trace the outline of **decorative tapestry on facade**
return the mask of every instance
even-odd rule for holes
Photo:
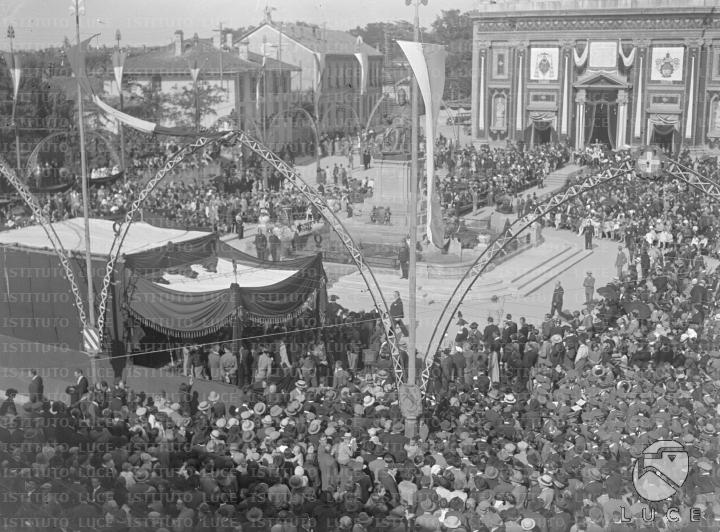
[[[684,47],[653,47],[652,51],[651,70],[651,81],[682,81],[683,76]]]
[[[559,48],[531,48],[530,61],[530,79],[536,81],[556,81],[558,78]]]

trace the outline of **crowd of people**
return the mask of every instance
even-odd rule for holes
[[[268,170],[257,157],[245,152],[241,162],[229,166],[224,175],[212,180],[177,180],[170,176],[151,193],[143,206],[144,218],[157,225],[191,229],[216,230],[222,233],[234,232],[244,237],[244,224],[257,223],[261,216],[268,215],[272,223],[285,224],[314,217],[316,213],[308,213],[310,202],[287,182],[279,172]],[[115,219],[122,217],[141,191],[145,181],[132,175],[128,178],[89,187],[90,216]],[[319,189],[335,212],[348,212],[348,206],[352,201],[372,193],[372,184],[368,179],[362,180],[352,178],[347,169],[336,166],[322,169],[324,178]],[[66,191],[38,196],[44,213],[50,221],[59,221],[82,214],[82,203],[79,187],[74,187]],[[6,202],[2,210],[2,227],[15,228],[37,223],[19,199]],[[106,175],[94,172],[96,179]],[[172,153],[173,145],[168,148]]]
[[[677,181],[658,182],[629,175],[587,193],[544,219],[544,225],[617,242],[616,277],[604,288],[585,281],[586,301],[581,309],[564,308],[563,287],[557,283],[544,320],[535,324],[511,315],[457,316],[449,341],[437,355],[415,435],[405,437],[404,397],[399,397],[378,312],[354,311],[351,296],[331,295],[325,309],[325,328],[306,328],[302,322],[258,331],[259,342],[246,341],[237,354],[224,343],[182,347],[179,357],[187,380],[178,390],[152,395],[127,388],[122,381],[90,383],[79,371],[65,401],[45,399],[38,373],[28,375],[30,403],[16,406],[14,389],[0,407],[0,515],[13,530],[44,530],[322,532],[558,532],[703,531],[720,529],[720,317],[714,303],[720,280],[706,258],[717,256],[717,207],[703,195]],[[452,147],[442,143],[438,163],[449,170],[444,186],[456,203],[459,192],[474,187],[489,199],[516,194],[568,160],[569,152],[559,145],[524,152]],[[186,210],[232,226],[234,211],[274,216],[288,206],[303,210],[280,181],[268,191],[251,169],[243,189],[226,191],[210,185],[170,184],[152,198],[150,210]],[[656,497],[663,478],[633,469],[648,445],[660,440],[677,442],[668,448],[688,458],[687,477],[663,497]],[[122,209],[136,191],[132,182],[94,189],[96,209]],[[79,209],[79,196],[72,192],[49,201],[53,217]],[[683,154],[680,161],[710,176],[717,172],[716,160],[693,161]],[[397,292],[390,308],[400,336],[405,336],[402,302]],[[201,377],[218,383],[217,390],[201,396],[194,385]],[[600,164],[623,158],[622,154],[603,153]],[[219,383],[235,385],[233,393]]]
[[[12,392],[0,409],[4,493],[18,494],[16,503],[3,506],[3,516],[17,519],[17,527],[72,530],[265,531],[370,532],[381,531],[489,531],[596,532],[717,530],[720,525],[720,349],[720,321],[713,303],[720,277],[707,266],[705,256],[714,244],[714,208],[691,190],[628,177],[571,204],[557,228],[577,231],[583,220],[620,215],[623,205],[634,204],[638,213],[625,212],[629,226],[604,236],[618,240],[617,277],[607,286],[590,290],[583,309],[565,309],[559,282],[542,323],[495,316],[458,317],[450,345],[438,355],[415,437],[405,437],[405,422],[377,314],[348,311],[338,296],[330,296],[323,333],[270,328],[259,344],[244,345],[237,357],[219,345],[185,349],[183,361],[190,380],[176,391],[150,396],[118,384],[90,383],[79,373],[66,401],[44,401],[41,392],[24,409],[14,406]],[[655,476],[633,475],[633,466],[645,447],[659,440],[673,440],[688,457],[688,475],[681,487],[654,503]],[[193,389],[195,377],[237,384],[237,394],[212,393],[202,397]],[[402,303],[397,293],[391,312],[402,326]]]
[[[447,173],[440,183],[440,196],[443,207],[451,211],[455,210],[459,215],[483,205],[491,205],[501,212],[512,212],[515,203],[523,191],[534,186],[542,188],[545,176],[563,166],[570,160],[571,150],[562,144],[553,145],[549,144],[539,145],[527,150],[520,149],[516,146],[505,148],[494,148],[484,145],[479,148],[472,146],[460,147],[449,139],[439,135],[436,145],[435,166],[439,169],[446,169]]]

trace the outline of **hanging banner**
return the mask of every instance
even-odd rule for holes
[[[322,89],[322,80],[326,65],[325,54],[321,53],[314,53],[314,72],[315,76],[314,83],[314,95],[315,113],[319,118],[319,101]]]
[[[651,72],[651,81],[683,81],[684,55],[684,49],[681,45],[674,47],[652,47]]]
[[[559,73],[558,69],[559,61],[559,48],[552,47],[542,48],[536,48],[534,47],[530,49],[530,79],[534,81],[557,81]]]
[[[360,88],[360,94],[365,95],[367,91],[368,81],[368,54],[364,53],[354,53],[360,64],[361,73]]]
[[[3,56],[8,67],[10,74],[13,87],[13,98],[16,102],[22,74],[19,55],[13,53],[3,52]]]
[[[123,72],[125,59],[127,54],[123,51],[115,50],[112,56],[113,67],[114,71],[115,79],[119,90],[121,90],[122,84]]]
[[[435,131],[445,84],[445,62],[447,53],[444,46],[439,45],[405,41],[397,41],[407,58],[415,76],[425,105],[426,115],[426,163],[427,185],[427,237],[437,248],[442,248],[444,243],[444,230],[441,209],[434,171],[434,149]]]

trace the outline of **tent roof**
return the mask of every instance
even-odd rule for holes
[[[267,268],[262,268],[251,264],[237,263],[237,274],[235,272],[231,261],[221,258],[217,261],[215,273],[210,271],[201,265],[191,265],[192,270],[197,273],[197,277],[191,278],[178,274],[164,273],[163,278],[168,284],[160,284],[165,288],[172,291],[192,293],[209,292],[228,289],[235,281],[240,288],[258,288],[277,284],[298,273],[298,270],[276,269],[271,266]]]
[[[123,245],[122,254],[128,255],[163,247],[170,243],[180,243],[211,236],[207,232],[179,230],[159,228],[143,222],[134,222],[131,227]],[[35,225],[16,229],[0,232],[0,246],[20,246],[39,250],[52,249],[52,245],[41,225]],[[84,222],[83,218],[78,217],[51,224],[67,253],[85,253]],[[113,221],[101,219],[90,219],[91,249],[93,255],[98,256],[108,257],[115,235],[113,228]]]

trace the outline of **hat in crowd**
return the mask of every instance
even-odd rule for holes
[[[208,411],[210,408],[210,404],[206,401],[201,401],[198,406],[198,410],[199,410],[203,412]]]
[[[520,525],[521,529],[527,531],[531,531],[535,528],[536,524],[535,520],[529,517],[528,517],[521,519]]]
[[[295,386],[296,384],[296,388],[301,389],[301,390],[307,388],[307,383],[303,380],[297,380]]]
[[[265,413],[266,409],[266,405],[262,402],[258,402],[253,406],[253,410],[256,415],[261,416]]]
[[[210,392],[208,396],[208,401],[212,403],[215,402],[219,401],[220,397],[218,393],[214,390]]]
[[[553,479],[550,475],[546,474],[544,474],[538,478],[538,482],[541,486],[546,487],[548,488],[553,486]]]

